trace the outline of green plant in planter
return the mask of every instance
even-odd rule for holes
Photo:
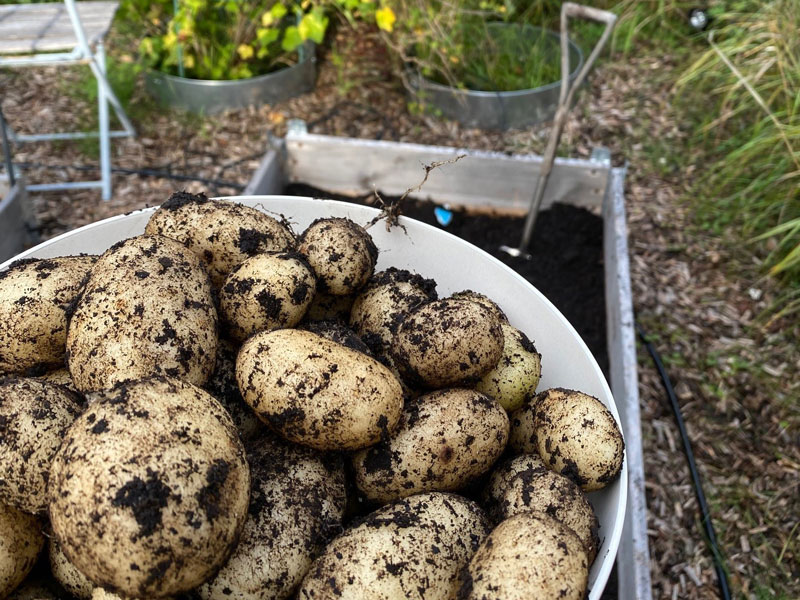
[[[306,40],[322,43],[329,22],[323,3],[306,0],[301,2],[268,0],[254,1],[220,0],[180,0],[169,17],[168,3],[161,2],[148,8],[151,14],[150,21],[156,31],[141,40],[139,47],[140,53],[147,67],[166,73],[195,79],[226,80],[244,79],[268,73],[292,64],[297,61],[297,50]]]

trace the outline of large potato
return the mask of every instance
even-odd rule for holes
[[[502,354],[504,341],[500,319],[488,309],[477,303],[466,300],[443,299],[422,305],[409,313],[398,327],[392,341],[391,354],[396,366],[409,383],[431,388],[446,388],[474,382],[496,366]]]
[[[350,315],[350,325],[367,344],[377,357],[387,358],[392,339],[397,327],[409,311],[421,304],[437,299],[434,281],[408,271],[390,268],[374,275],[355,299]]]
[[[572,480],[547,468],[538,455],[524,454],[507,461],[494,470],[483,495],[483,504],[492,519],[496,522],[500,522],[520,512],[531,511],[543,512],[561,521],[573,530],[581,540],[587,552],[590,565],[596,556],[599,543],[598,531],[599,522],[587,497]]]
[[[298,593],[298,600],[396,600],[401,599],[450,600],[457,589],[459,571],[468,563],[473,553],[490,530],[488,520],[476,504],[462,497],[445,493],[428,493],[410,497],[372,513],[357,525],[347,530],[328,545],[323,555],[314,562]]]
[[[524,512],[503,521],[483,542],[472,558],[463,577],[463,582],[458,595],[459,600],[581,600],[585,597],[588,579],[588,562],[585,550],[574,532],[558,520],[544,513]]]
[[[536,350],[534,345],[523,332],[504,322],[501,325],[504,339],[503,354],[495,367],[490,371],[475,385],[475,389],[494,398],[508,411],[513,411],[522,406],[526,400],[534,396],[541,374],[541,355]]]
[[[399,427],[388,439],[375,446],[358,452],[353,459],[358,488],[371,500],[387,502],[424,491],[447,491],[458,490],[480,475],[486,472],[503,452],[508,438],[509,424],[507,414],[497,402],[473,390],[455,389],[433,392],[408,403],[403,412]]]
[[[9,378],[0,382],[0,502],[30,513],[45,513],[47,508],[46,488],[53,458],[61,444],[65,432],[82,410],[77,397],[63,387],[33,379],[23,378]]]
[[[291,595],[327,542],[340,531],[346,502],[344,465],[340,456],[324,455],[310,449],[288,444],[267,434],[253,441],[248,448],[248,458],[251,469],[252,487],[249,515],[236,550],[214,579],[199,588],[198,595],[205,600],[283,600]]]
[[[227,278],[220,292],[220,313],[227,326],[227,334],[240,342],[260,330],[294,326],[302,319],[316,292],[316,276],[300,253],[265,253],[247,259],[235,268]]]
[[[318,288],[323,292],[337,296],[349,295],[360,289],[373,273],[378,255],[378,250],[368,232],[362,227],[349,219],[343,218],[325,218],[314,221],[302,234],[298,242],[298,251],[305,255],[318,277]]]
[[[250,479],[245,454],[232,420],[219,403],[201,389],[179,380],[157,377],[121,385],[94,396],[87,411],[72,424],[52,465],[48,491],[50,502],[49,513],[54,534],[68,560],[94,583],[127,598],[161,598],[191,590],[209,578],[228,558],[236,544],[245,521],[249,501]]]
[[[219,289],[232,269],[250,256],[270,251],[284,252],[294,248],[295,242],[292,232],[285,224],[258,210],[238,203],[219,200],[210,200],[202,194],[194,195],[184,192],[176,192],[154,212],[146,226],[145,233],[163,235],[177,240],[198,255],[208,270],[213,286]]]
[[[66,351],[68,312],[71,305],[79,293],[87,274],[96,260],[97,256],[74,256],[39,260],[33,259],[15,262],[6,270],[0,273],[0,372],[19,373],[38,367],[57,367],[63,365]]]
[[[113,246],[97,261],[71,320],[67,338],[68,366],[76,387],[83,392],[102,390],[124,380],[160,375],[178,378],[197,385],[204,384],[213,371],[217,341],[217,315],[213,304],[208,276],[196,256],[174,240],[161,236],[144,235],[128,239]]]
[[[45,541],[39,520],[35,517],[8,506],[0,504],[0,598],[5,598],[23,581],[34,566]]]
[[[385,366],[363,354],[304,330],[283,329],[258,333],[244,343],[237,359],[236,376],[244,399],[264,421],[288,440],[322,450],[354,450],[374,444],[394,429],[402,413],[403,397],[400,383]]]
[[[624,453],[624,441],[613,415],[597,398],[575,390],[560,390],[558,394],[546,394],[534,404],[533,435],[538,453],[549,468],[571,478],[585,491],[594,491],[604,488],[620,474]]]

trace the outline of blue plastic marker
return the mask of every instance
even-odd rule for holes
[[[438,206],[434,208],[434,214],[437,221],[442,227],[447,227],[452,222],[453,216],[453,212],[443,207]]]

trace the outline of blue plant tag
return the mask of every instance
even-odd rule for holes
[[[441,226],[446,227],[452,222],[453,216],[453,212],[443,207],[438,207],[438,206],[434,208],[434,214],[437,221]]]

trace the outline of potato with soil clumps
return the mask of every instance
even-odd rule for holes
[[[479,379],[496,366],[503,352],[503,332],[499,318],[486,308],[472,301],[445,299],[424,304],[411,311],[399,325],[392,341],[391,355],[401,374],[411,386],[418,385],[435,389],[450,387],[467,386]]]
[[[466,300],[478,303],[488,309],[493,313],[504,323],[508,323],[508,319],[507,316],[497,303],[485,295],[471,290],[464,290],[450,295],[450,299],[461,300]]]
[[[555,393],[545,394],[533,404],[533,437],[538,453],[547,467],[571,478],[585,491],[595,491],[603,488],[618,477],[622,466],[624,451],[624,441],[613,415],[597,398],[574,390],[556,390]]]
[[[369,348],[354,331],[341,321],[331,320],[310,321],[301,328],[305,330],[342,345],[372,357],[374,357]]]
[[[532,510],[545,513],[561,521],[575,532],[581,540],[586,550],[590,565],[594,559],[599,545],[598,520],[587,497],[573,481],[566,477],[548,469],[538,455],[526,454],[507,461],[495,469],[483,494],[483,504],[493,521],[500,522],[518,513]]]
[[[266,253],[249,258],[232,270],[220,292],[220,313],[227,327],[227,335],[241,342],[258,331],[295,326],[303,317],[316,292],[316,278],[310,266],[300,253]]]
[[[582,600],[586,593],[589,567],[585,549],[574,532],[558,520],[544,513],[524,512],[503,521],[483,542],[472,558],[462,577],[463,582],[458,594],[459,600]]]
[[[29,513],[42,514],[46,512],[48,503],[46,489],[53,459],[62,442],[65,432],[82,411],[78,397],[62,387],[34,379],[24,378],[8,378],[0,382],[0,502]]]
[[[0,598],[5,598],[20,585],[34,567],[45,540],[42,530],[42,523],[35,517],[8,506],[0,504]]]
[[[402,386],[388,369],[377,361],[361,353],[306,331],[294,329],[282,329],[258,333],[246,341],[238,355],[236,369],[237,380],[244,399],[271,428],[290,441],[321,450],[356,450],[376,443],[391,432],[399,420],[403,405]]]
[[[343,218],[325,218],[315,220],[301,235],[298,242],[298,251],[304,255],[314,270],[318,278],[318,288],[321,292],[337,296],[349,295],[362,288],[372,274],[378,258],[378,250],[368,232],[362,227],[349,219]]]
[[[95,586],[89,579],[72,564],[63,552],[55,539],[51,538],[49,542],[48,556],[51,573],[58,583],[70,594],[79,600],[90,600]]]
[[[286,224],[256,209],[238,203],[221,200],[210,200],[203,194],[195,195],[184,192],[176,192],[152,214],[144,233],[161,235],[177,240],[200,257],[209,273],[213,287],[219,289],[233,268],[249,257],[266,252],[284,252],[292,250],[295,245],[294,235]]]
[[[17,261],[0,274],[0,372],[13,373],[24,373],[33,368],[55,368],[63,365],[66,351],[68,313],[97,257],[93,256],[73,256],[48,259],[28,259]]]
[[[83,392],[107,389],[122,381],[158,375],[173,377],[198,385],[204,384],[212,373],[217,345],[217,314],[213,304],[208,276],[197,257],[174,240],[161,236],[143,235],[113,245],[97,262],[74,312],[67,335],[68,366],[76,387]]]
[[[51,526],[61,549],[72,564],[97,585],[126,597],[162,598],[188,591],[206,581],[225,563],[235,547],[245,520],[249,501],[250,479],[245,453],[233,423],[223,407],[204,390],[176,379],[156,377],[119,385],[112,390],[94,394],[87,411],[70,427],[52,466],[48,489]]]
[[[464,487],[477,477],[488,471],[504,450],[507,441],[509,426],[507,414],[496,401],[474,390],[454,389],[434,392],[407,403],[397,431],[376,446],[361,451],[354,455],[353,462],[358,488],[368,499],[385,503],[425,491],[454,491]]]
[[[350,313],[350,325],[365,342],[377,358],[389,360],[389,351],[394,333],[400,323],[410,311],[420,305],[437,299],[436,285],[434,281],[408,271],[390,268],[372,276],[365,287],[356,298]]]
[[[390,600],[401,599],[448,600],[454,596],[458,583],[458,574],[467,564],[480,543],[490,531],[488,520],[478,505],[462,497],[447,493],[428,493],[410,497],[375,511],[331,542],[321,557],[314,562],[297,595],[298,600],[344,599],[349,600]]]
[[[541,376],[541,355],[536,350],[534,345],[523,332],[506,323],[501,323],[504,341],[503,354],[495,367],[490,371],[475,385],[475,389],[494,398],[509,412],[518,409],[525,403],[526,399],[533,397]]]
[[[248,458],[251,469],[252,486],[249,513],[239,544],[230,559],[213,579],[199,588],[196,593],[204,600],[228,599],[241,600],[281,600],[290,597],[328,541],[341,530],[346,501],[344,463],[341,457],[285,443],[269,434],[252,441],[248,449]]]

